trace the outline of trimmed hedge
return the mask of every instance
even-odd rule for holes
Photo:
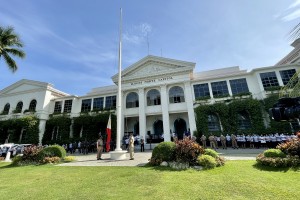
[[[150,162],[153,165],[158,165],[163,161],[170,161],[174,160],[174,155],[175,147],[176,147],[175,143],[171,142],[161,142],[154,148],[152,152],[152,156]]]
[[[197,160],[198,164],[204,168],[205,169],[211,169],[216,167],[217,166],[217,162],[216,162],[215,158],[209,155],[202,155],[198,157]]]
[[[269,149],[265,151],[263,152],[265,153],[263,153],[265,157],[270,158],[270,157],[277,158],[277,157],[282,158],[286,157],[286,155],[279,149]]]
[[[213,157],[214,158],[215,158],[219,157],[218,153],[215,151],[211,149],[205,149],[204,155],[209,155]]]
[[[62,159],[66,157],[66,152],[64,148],[58,145],[53,145],[45,148],[40,152],[41,156],[45,158],[46,157],[58,157]]]

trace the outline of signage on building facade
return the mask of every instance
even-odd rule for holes
[[[170,76],[169,77],[165,77],[161,78],[153,79],[143,81],[131,82],[130,85],[140,85],[152,83],[165,81],[170,80],[171,80],[174,78]]]

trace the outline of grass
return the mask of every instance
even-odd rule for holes
[[[300,170],[282,169],[273,171],[269,168],[260,168],[254,165],[256,161],[228,161],[224,167],[203,171],[188,170],[184,171],[175,171],[159,167],[63,167],[50,165],[40,166],[11,167],[5,163],[0,163],[0,199],[6,199],[106,199],[186,199],[280,199],[299,199],[300,193],[299,186],[300,174]]]

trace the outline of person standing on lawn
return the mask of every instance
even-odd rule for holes
[[[97,144],[97,160],[102,160],[101,155],[102,157],[103,147],[103,141],[102,136],[99,136],[99,140],[98,138],[97,142],[96,146]]]
[[[130,160],[134,160],[134,138],[132,133],[131,132],[129,139],[129,147],[128,145],[130,156]]]

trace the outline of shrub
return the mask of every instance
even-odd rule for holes
[[[300,158],[300,139],[296,138],[297,139],[294,139],[287,141],[286,142],[281,144],[276,147],[276,148],[281,150],[284,153],[291,156],[299,156]]]
[[[66,162],[70,162],[75,161],[75,157],[73,156],[66,156],[63,161]]]
[[[263,153],[265,157],[270,158],[277,158],[275,157],[283,158],[287,156],[279,149],[269,149],[265,151],[263,152],[265,153]]]
[[[41,153],[42,158],[49,157],[57,157],[62,158],[62,159],[66,157],[66,152],[64,148],[58,145],[53,145],[48,147],[47,147],[42,150]]]
[[[216,167],[217,166],[217,162],[216,162],[215,158],[211,157],[213,156],[207,155],[202,155],[198,157],[197,160],[198,164],[202,166],[205,169],[211,169]]]
[[[171,142],[162,142],[156,146],[153,150],[151,159],[150,160],[150,164],[153,165],[161,165],[159,164],[163,161],[170,161],[174,160],[174,157],[175,143]]]
[[[175,154],[175,158],[177,162],[188,163],[190,164],[188,165],[194,165],[197,163],[197,159],[199,155],[204,153],[204,148],[202,147],[196,142],[195,141],[188,138],[185,138],[185,139],[177,141],[176,143]]]
[[[42,165],[43,164],[56,164],[60,162],[61,160],[61,158],[56,156],[52,157],[44,157],[43,160],[40,161]]]
[[[225,165],[225,161],[224,157],[221,157],[219,156],[215,158],[215,160],[217,164],[216,166],[218,167],[223,166]]]
[[[274,157],[265,157],[263,153],[261,154],[259,154],[256,159],[257,163],[263,165],[273,167],[287,167],[291,165],[288,158]]]
[[[218,153],[214,150],[210,149],[205,149],[205,150],[204,154],[207,155],[209,155],[215,158],[219,157]]]
[[[40,152],[42,151],[42,147],[34,146],[30,146],[25,148],[24,147],[23,155],[21,161],[26,161],[30,163],[30,162],[34,163],[38,163],[41,157],[40,156]]]

